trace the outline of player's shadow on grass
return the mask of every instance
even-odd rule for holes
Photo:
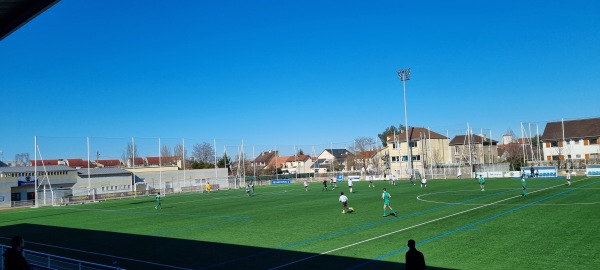
[[[180,239],[90,230],[77,229],[31,224],[20,224],[0,227],[0,235],[6,237],[21,235],[26,239],[27,249],[40,252],[96,263],[121,267],[127,269],[270,269],[281,266],[279,269],[404,269],[404,264],[400,262],[375,261],[364,259],[276,249]],[[123,224],[123,230],[131,230],[132,224]],[[195,235],[210,234],[210,231],[197,231]],[[449,269],[429,266],[428,269],[436,270]],[[147,220],[157,225],[161,225],[155,220]]]

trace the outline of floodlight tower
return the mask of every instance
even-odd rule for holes
[[[407,116],[407,111],[406,90],[405,81],[409,80],[410,78],[410,68],[406,68],[408,69],[402,69],[397,71],[397,73],[403,85],[404,99],[404,108],[405,124],[405,128],[407,147],[407,160],[408,164],[407,168],[409,176],[409,177],[413,174],[412,169],[412,158],[410,154],[410,146],[408,125]]]

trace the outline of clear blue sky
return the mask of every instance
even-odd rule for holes
[[[158,155],[157,137],[162,144],[172,147],[183,139],[190,155],[193,144],[217,141],[218,156],[225,149],[234,155],[243,140],[246,154],[276,147],[284,154],[292,154],[294,145],[310,154],[329,147],[344,148],[360,137],[375,137],[390,125],[404,124],[403,87],[395,71],[402,68],[412,67],[411,80],[406,83],[409,126],[427,127],[444,135],[464,134],[468,123],[477,132],[491,133],[496,140],[510,128],[520,137],[520,122],[539,124],[540,134],[546,121],[600,117],[600,1],[276,1],[93,1],[63,0],[0,42],[0,81],[2,125],[0,129],[0,146],[5,160],[13,160],[16,153],[30,153],[33,160],[34,136],[38,136],[43,159],[87,158],[86,137],[90,137],[90,152],[101,152],[101,158],[119,158],[133,136],[141,155]]]

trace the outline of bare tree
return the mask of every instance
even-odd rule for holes
[[[176,158],[182,158],[183,160],[184,152],[186,152],[182,144],[176,144],[174,150],[174,156],[178,157]],[[187,156],[186,154],[185,156]]]
[[[443,150],[439,149],[435,148],[437,149],[433,149],[430,158],[431,158],[431,162],[433,162],[433,164],[440,164],[444,163],[443,157]]]
[[[376,144],[376,142],[374,138],[370,137],[359,137],[354,140],[354,144],[350,146],[349,145],[349,150],[355,154],[365,151],[372,150]]]
[[[510,163],[511,170],[520,170],[521,166],[525,165],[524,164],[523,157],[524,159],[522,147],[520,144],[516,143],[510,143],[505,145],[505,153],[504,155],[506,159],[506,161]]]
[[[15,165],[18,166],[27,166],[27,164],[29,164],[30,159],[29,157],[29,153],[21,153],[15,155]]]
[[[163,145],[162,144],[160,153],[161,155],[161,164],[164,165],[170,164],[172,160],[172,154],[170,149],[167,145]]]
[[[354,140],[354,144],[349,146],[349,151],[354,152],[354,158],[349,158],[349,162],[347,164],[349,168],[354,167],[355,170],[365,169],[366,171],[368,165],[372,162],[369,162],[371,157],[370,153],[367,153],[367,151],[373,150],[376,145],[376,139],[369,137],[359,137]]]
[[[137,146],[133,143],[128,141],[127,146],[122,155],[122,160],[126,165],[128,160],[134,158],[134,157],[138,157],[141,155],[139,155]]]
[[[555,161],[558,169],[561,169],[561,164],[563,164],[566,169],[566,164],[567,164],[565,156],[569,149],[567,144],[566,146],[563,141],[559,141],[561,142],[558,142],[558,147],[554,147],[553,153],[554,151],[555,155],[552,156],[553,161]],[[563,163],[563,159],[564,161],[565,159],[564,164]]]
[[[246,153],[242,152],[236,155],[230,162],[229,167],[229,171],[234,175],[240,176],[244,176],[250,172],[251,173],[252,173],[252,169],[248,170],[249,166],[252,161],[248,160],[247,161]]]
[[[192,155],[194,158],[196,162],[201,162],[211,164],[209,163],[214,163],[215,159],[215,152],[212,145],[206,142],[200,144],[196,144],[193,146]]]

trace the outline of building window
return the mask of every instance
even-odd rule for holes
[[[402,161],[406,162],[408,160],[407,156],[402,156]]]
[[[454,151],[455,155],[458,155],[459,153],[459,146],[455,146],[454,150],[456,151]]]
[[[392,161],[393,162],[399,162],[399,156],[393,156],[391,157]]]
[[[581,155],[580,154],[576,154],[576,158],[579,158],[577,159],[581,158]]]
[[[412,158],[413,161],[419,161],[420,159],[420,155],[413,155]]]
[[[400,147],[395,143],[392,144],[392,149],[397,149]]]
[[[550,141],[550,146],[553,147],[558,147],[558,141]]]
[[[553,155],[552,158],[553,161],[558,161],[560,158],[560,156],[558,155]]]
[[[574,139],[574,144],[579,144],[580,142],[580,140],[578,139]]]
[[[596,138],[592,139],[589,139],[589,144],[592,145],[598,144],[598,139]]]
[[[409,144],[410,147],[417,147],[417,142],[415,141],[410,141]]]

